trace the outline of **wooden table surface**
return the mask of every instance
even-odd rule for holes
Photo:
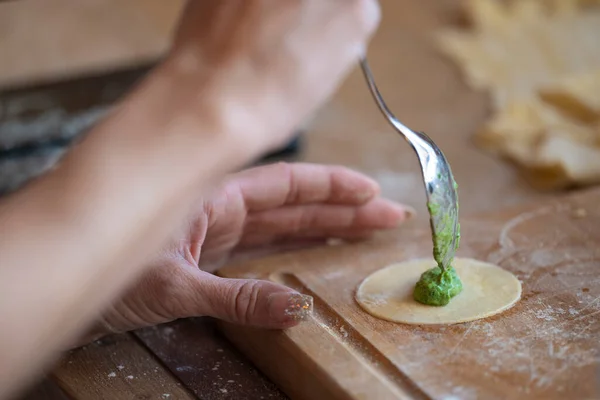
[[[222,277],[264,279],[284,284],[314,298],[314,315],[303,324],[287,331],[267,331],[223,323],[219,326],[232,342],[289,395],[298,400],[326,399],[331,400],[396,399],[525,400],[600,399],[600,284],[600,253],[597,245],[600,241],[600,187],[543,202],[532,203],[461,219],[462,238],[458,256],[489,262],[513,273],[521,282],[523,291],[518,303],[505,312],[485,319],[451,325],[413,326],[386,321],[368,314],[355,300],[356,289],[367,276],[389,265],[409,260],[431,258],[431,234],[429,230],[401,229],[358,244],[327,246],[232,264],[218,272]],[[372,296],[370,305],[414,301],[411,297],[400,299],[400,290],[391,296]]]
[[[554,196],[533,191],[518,176],[512,168],[476,149],[470,139],[475,130],[484,120],[490,111],[487,96],[468,89],[455,66],[436,51],[431,39],[433,32],[444,24],[457,23],[461,20],[457,0],[382,0],[383,18],[382,25],[371,46],[369,56],[374,74],[390,107],[408,126],[427,132],[443,149],[452,165],[460,190],[462,215],[492,211],[499,208]],[[205,318],[185,320],[120,336],[107,338],[71,352],[56,366],[49,379],[25,397],[32,399],[194,399],[274,399],[286,397],[217,332],[212,321]],[[416,158],[405,142],[392,132],[380,115],[370,97],[359,71],[355,70],[331,102],[316,115],[305,140],[305,147],[300,159],[306,161],[350,166],[371,175],[380,182],[384,196],[410,204],[418,210],[418,218],[404,226],[404,230],[425,228],[427,216]]]

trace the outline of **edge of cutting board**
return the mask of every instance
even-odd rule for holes
[[[426,399],[430,398],[422,388],[394,366],[372,345],[349,324],[345,323],[335,311],[315,295],[314,317],[291,329],[283,331],[262,330],[221,322],[217,324],[223,333],[292,399]],[[401,249],[388,250],[392,244],[409,240],[427,242],[429,232],[424,229],[400,229],[395,232],[361,243],[336,246],[325,246],[306,250],[284,253],[229,265],[220,269],[216,274],[228,278],[246,278],[265,279],[284,284],[304,293],[313,294],[291,273],[287,273],[285,266],[293,265],[301,259],[303,267],[310,268],[311,260],[318,260],[322,263],[324,257],[337,257],[342,253],[358,254],[363,252],[392,252],[382,258],[391,262],[402,256]],[[530,203],[495,212],[461,219],[465,222],[472,221],[483,222],[487,220],[506,221],[522,213],[537,210],[550,205],[569,204],[574,207],[587,197],[600,195],[600,188],[593,188],[564,195],[539,203]],[[345,328],[340,331],[331,329],[329,323],[333,320]],[[360,384],[357,373],[364,379],[368,373],[369,387]],[[339,370],[332,374],[332,368]]]

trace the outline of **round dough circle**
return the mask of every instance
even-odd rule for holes
[[[413,260],[391,265],[368,276],[359,286],[356,295],[356,300],[365,311],[379,318],[389,321],[415,325],[427,325],[450,324],[472,321],[495,315],[512,307],[521,297],[521,283],[512,273],[495,265],[467,258],[456,258],[453,264],[463,283],[463,291],[455,297],[445,306],[430,306],[421,304],[413,299],[413,290],[422,273],[436,265],[435,261],[431,259]]]

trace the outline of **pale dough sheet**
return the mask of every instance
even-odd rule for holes
[[[465,0],[466,11],[472,24],[468,29],[454,27],[440,32],[438,39],[441,50],[458,64],[470,86],[488,91],[494,106],[493,113],[476,135],[476,142],[479,146],[516,164],[530,183],[539,189],[556,189],[600,183],[600,80],[600,0]]]
[[[454,266],[463,283],[464,290],[446,306],[439,307],[423,305],[415,301],[412,296],[414,287],[423,272],[435,266],[435,261],[431,259],[412,260],[393,265],[377,271],[366,278],[358,287],[356,299],[363,309],[376,317],[390,321],[418,325],[451,324],[471,321],[495,315],[512,307],[520,298],[522,289],[520,281],[511,273],[495,265],[467,258],[457,258],[454,262]]]

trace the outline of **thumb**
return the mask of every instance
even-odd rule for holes
[[[313,300],[311,296],[304,295],[284,286],[269,281],[240,279],[226,279],[211,275],[199,283],[206,315],[230,322],[248,326],[273,329],[283,329],[295,326],[312,315]]]

